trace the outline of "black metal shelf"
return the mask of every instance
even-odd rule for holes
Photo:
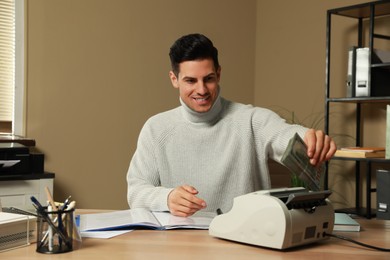
[[[355,104],[356,120],[356,141],[355,146],[361,146],[362,140],[362,135],[360,131],[361,125],[361,110],[363,104],[378,103],[385,103],[390,104],[390,96],[351,97],[332,97],[330,93],[331,88],[330,85],[331,32],[332,16],[340,16],[356,19],[358,27],[357,32],[357,44],[350,45],[363,48],[363,20],[368,20],[368,32],[369,40],[367,46],[370,50],[370,56],[371,58],[374,47],[374,39],[379,39],[390,40],[390,35],[385,35],[374,33],[374,20],[380,17],[390,16],[390,0],[382,0],[333,9],[327,10],[326,51],[326,75],[325,84],[326,88],[325,103],[325,117],[324,128],[326,133],[329,133],[329,125],[330,105],[334,103],[348,103]],[[371,166],[375,163],[390,163],[390,160],[379,158],[357,158],[335,157],[331,160],[342,160],[355,162],[356,189],[355,208],[351,209],[345,209],[347,212],[370,218],[374,216],[375,212],[371,207],[371,193],[377,190],[371,187]],[[366,206],[362,207],[360,199],[361,195],[360,178],[360,171],[362,164],[366,166]],[[369,64],[370,70],[381,70],[390,68],[390,63],[375,63],[370,59]],[[328,165],[327,163],[325,178],[325,188],[328,189]]]
[[[371,68],[390,68],[390,62],[387,62],[385,63],[371,64]]]

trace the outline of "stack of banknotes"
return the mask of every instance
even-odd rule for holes
[[[324,178],[325,170],[325,166],[323,165],[316,167],[310,164],[310,160],[307,154],[307,148],[301,137],[297,133],[291,139],[285,152],[281,160],[282,163],[289,169],[292,174],[292,178],[293,182],[298,183],[299,186],[303,186],[308,189],[314,191],[318,191],[322,189]]]

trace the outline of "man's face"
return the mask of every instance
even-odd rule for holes
[[[172,83],[175,88],[179,89],[180,96],[184,103],[193,110],[200,113],[209,111],[213,105],[218,96],[220,75],[220,68],[216,71],[214,67],[213,59],[205,59],[201,60],[187,61],[180,63],[180,71],[177,77],[171,70],[169,74]]]

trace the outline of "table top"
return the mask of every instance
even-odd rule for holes
[[[36,252],[36,244],[0,253],[0,259],[47,259],[51,258],[62,259],[154,259],[213,259],[317,259],[345,259],[349,257],[358,257],[358,259],[390,259],[390,253],[378,251],[334,238],[329,239],[316,243],[283,251],[242,244],[221,239],[210,236],[207,230],[170,230],[166,231],[148,230],[136,230],[113,238],[107,239],[84,238],[81,247],[71,252],[53,255],[47,255]],[[358,219],[363,231],[357,232],[335,232],[335,233],[372,245],[380,247],[390,248],[390,221],[371,219]]]

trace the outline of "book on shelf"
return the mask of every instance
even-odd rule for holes
[[[338,149],[335,154],[335,156],[340,157],[362,158],[384,158],[386,152],[384,147],[343,147],[345,148]]]
[[[335,213],[335,218],[333,231],[340,231],[355,232],[359,232],[360,230],[360,224],[346,213]]]
[[[212,219],[218,214],[209,212],[199,212],[189,217],[181,217],[175,216],[167,212],[156,212],[143,208],[134,208],[134,209],[114,211],[110,212],[87,214],[82,214],[77,216],[78,225],[81,232],[88,231],[103,231],[126,230],[130,230],[140,228],[157,230],[180,229],[180,228],[187,229],[208,229]]]

